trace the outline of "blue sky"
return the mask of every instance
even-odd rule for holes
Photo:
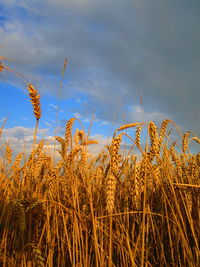
[[[173,119],[183,132],[190,130],[199,136],[200,132],[199,123],[200,107],[199,103],[200,95],[200,36],[199,32],[200,24],[200,2],[196,0],[126,0],[122,1],[116,0],[46,0],[40,1],[10,0],[4,1],[0,0],[0,45],[6,46],[1,48],[1,56],[12,58],[17,61],[1,61],[7,66],[21,73],[26,81],[32,83],[39,91],[41,98],[42,117],[39,125],[42,136],[51,137],[56,127],[59,136],[63,134],[66,121],[73,116],[80,118],[87,132],[93,117],[91,135],[100,138],[103,145],[112,134],[115,128],[127,123],[148,121],[152,120],[158,125],[166,118]],[[18,132],[17,136],[24,136],[25,132],[30,134],[35,124],[32,108],[27,95],[25,82],[17,77],[12,73],[6,71],[0,74],[0,121],[7,117],[6,128],[8,137],[15,143],[19,139],[13,139],[13,135]],[[63,63],[65,58],[69,59],[61,90],[59,88]],[[78,121],[74,128],[80,128]],[[55,113],[59,110],[57,120]],[[142,106],[139,100],[142,96]]]

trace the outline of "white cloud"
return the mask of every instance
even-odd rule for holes
[[[109,125],[110,123],[111,122],[107,121],[104,120],[99,122],[103,125]]]
[[[128,117],[131,122],[143,122],[147,123],[150,121],[152,121],[157,124],[157,123],[161,123],[164,119],[171,119],[168,114],[165,114],[158,111],[148,111],[146,110],[142,107],[138,105],[134,105],[136,106],[130,106],[128,109]]]
[[[84,117],[79,113],[77,112],[73,114],[74,116],[75,117],[79,119],[82,119]]]
[[[0,117],[0,121],[3,122],[7,120],[7,118],[6,117],[2,117],[1,119]]]
[[[94,154],[92,155],[97,155],[101,152],[102,152],[105,147],[105,146],[109,144],[109,138],[105,136],[100,134],[95,134],[97,135],[90,136],[91,141],[92,140],[96,140],[98,143],[99,144],[89,145],[88,148],[89,153]]]
[[[49,104],[49,106],[56,110],[58,110],[58,106],[54,104]]]
[[[13,151],[13,152],[14,157],[17,153],[24,152],[28,156],[30,153],[32,149],[34,135],[33,137],[34,129],[32,128],[19,127],[15,127],[13,128],[8,128],[3,130],[3,133],[1,139],[1,143],[4,144],[8,143],[11,147]],[[44,140],[44,146],[43,148],[46,153],[50,153],[52,156],[55,148],[56,150],[60,149],[60,144],[55,140],[54,136],[48,135],[47,130],[45,129],[39,129],[38,131],[37,138],[37,142],[38,144],[40,140]],[[108,137],[98,134],[96,135],[90,136],[90,139],[98,141],[98,144],[90,145],[88,146],[88,150],[90,154],[96,155],[102,151],[104,149],[105,145],[108,145],[110,141]],[[57,151],[56,154],[56,160],[60,159],[59,158],[59,155]]]
[[[29,154],[31,150],[33,144],[34,138],[34,128],[19,127],[16,127],[12,128],[7,128],[3,129],[1,139],[1,141],[3,144],[8,143],[13,149],[15,153],[18,153],[24,151],[24,146],[26,149],[26,153]],[[47,129],[39,129],[38,132],[37,136],[37,140],[40,140],[44,138],[47,133]]]
[[[48,127],[50,128],[52,125],[52,124],[46,121],[43,123]]]
[[[9,139],[10,137],[14,137],[20,140],[22,138],[27,137],[25,136],[33,137],[34,133],[34,128],[29,128],[17,126],[17,127],[12,128],[8,128],[4,129],[3,134],[4,134],[4,138]],[[47,130],[48,129],[39,129],[38,131],[38,135],[41,135],[39,136],[46,134]]]

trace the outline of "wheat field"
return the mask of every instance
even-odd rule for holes
[[[169,126],[177,129],[176,124],[171,120],[165,118],[159,128],[152,120],[147,124],[136,122],[119,127],[115,132],[111,141],[97,156],[91,157],[88,151],[88,146],[97,144],[97,140],[91,140],[83,130],[77,130],[72,134],[73,125],[76,118],[72,118],[65,124],[65,136],[54,136],[59,148],[59,160],[56,160],[44,150],[45,140],[37,141],[38,123],[41,117],[40,96],[32,84],[28,84],[27,89],[33,108],[36,123],[32,151],[27,158],[22,151],[13,158],[12,147],[8,143],[3,145],[2,151],[3,156],[0,161],[0,266],[49,266],[97,267],[116,266],[126,267],[133,266],[200,266],[200,153],[194,155],[190,151],[190,142],[195,143],[199,147],[200,139],[196,136],[191,136],[190,132],[182,133],[178,130],[180,140],[179,144],[170,142]],[[125,137],[130,139],[132,147],[126,154],[120,149],[122,141]],[[142,149],[140,137],[141,133],[146,128],[148,137],[144,149]],[[133,128],[134,136],[129,136],[125,130]],[[139,157],[131,151],[133,147],[138,148]],[[2,125],[1,136],[4,131]]]

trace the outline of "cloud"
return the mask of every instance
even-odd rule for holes
[[[2,122],[4,122],[8,119],[5,117],[4,117],[0,118],[1,123]]]
[[[107,148],[105,147],[110,145],[112,141],[112,138],[99,134],[97,134],[92,136],[91,135],[90,139],[98,141],[98,144],[90,145],[88,146],[88,150],[92,155],[96,156],[100,153],[104,151],[105,153],[109,154],[109,152]],[[140,156],[141,152],[137,149],[133,142],[128,138],[126,136],[122,136],[122,140],[120,144],[120,154],[126,157],[131,150],[131,154],[133,154],[133,153],[138,156]],[[134,136],[131,137],[134,139]],[[144,144],[143,145],[144,147]]]
[[[43,91],[47,90],[57,96],[57,89],[59,83],[60,71],[64,58],[68,58],[68,63],[65,82],[62,89],[62,98],[68,98],[77,92],[87,94],[87,102],[82,107],[82,115],[89,115],[93,110],[97,113],[99,119],[120,122],[124,120],[122,114],[127,107],[132,107],[127,113],[135,119],[134,112],[141,114],[138,109],[139,97],[143,97],[144,115],[151,120],[166,114],[185,129],[194,129],[198,134],[200,130],[198,122],[200,92],[199,88],[200,80],[199,70],[200,66],[200,37],[199,33],[200,21],[199,12],[200,2],[193,0],[189,2],[185,0],[175,2],[171,0],[165,2],[154,0],[150,1],[144,0],[140,1],[126,0],[94,1],[90,0],[66,1],[62,0],[28,1],[23,0],[19,1],[12,0],[1,3],[4,9],[4,20],[0,32],[6,48],[2,48],[1,52],[4,56],[29,61],[25,63],[20,62],[12,63],[14,67],[22,72],[26,78],[38,84]]]
[[[96,156],[105,149],[105,146],[109,144],[109,138],[100,134],[97,134],[89,137],[90,140],[95,140],[99,143],[97,144],[89,145],[88,148],[89,153],[95,156]]]
[[[6,143],[7,143],[11,146],[14,151],[15,154],[21,152],[25,150],[26,153],[29,154],[32,148],[33,143],[34,139],[34,128],[18,127],[15,127],[11,128],[7,128],[3,129],[1,138],[1,142],[5,144]],[[47,129],[40,129],[38,130],[37,139],[39,140],[44,139],[47,134]]]
[[[6,145],[7,144],[9,144],[12,150],[12,157],[14,161],[16,156],[16,155],[21,152],[25,152],[25,156],[26,160],[27,158],[30,154],[33,148],[34,133],[34,129],[32,128],[20,127],[14,127],[12,128],[7,128],[3,130],[1,138],[2,145],[1,150],[1,155],[0,159],[1,161],[4,157],[4,153]],[[60,155],[58,151],[59,149],[60,151],[60,144],[55,140],[54,136],[50,135],[47,134],[49,134],[47,130],[48,129],[40,129],[38,130],[37,139],[37,144],[42,140],[44,140],[43,152],[50,156],[54,157],[54,150],[55,152],[55,161],[56,163],[60,159]]]
[[[16,154],[21,153],[19,152],[24,152],[27,157],[30,153],[33,147],[34,134],[34,129],[32,128],[20,127],[14,127],[12,128],[8,128],[4,129],[1,138],[1,142],[4,144],[9,144],[11,146],[13,153],[13,158],[15,158]],[[38,144],[40,140],[44,140],[44,144],[43,149],[47,154],[53,155],[53,152],[55,148],[56,150],[56,161],[60,159],[60,156],[57,150],[60,150],[60,144],[55,140],[54,136],[48,135],[47,129],[39,129],[38,131],[37,138],[37,142]],[[109,138],[103,135],[97,134],[99,135],[96,135],[90,136],[90,139],[98,141],[98,144],[93,145],[89,145],[88,148],[89,153],[95,156],[99,153],[104,149],[105,145],[108,145],[110,141]],[[4,153],[4,152],[3,148],[1,151],[2,157]],[[4,149],[5,149],[5,145],[4,145]]]
[[[130,121],[135,122],[143,122],[147,123],[150,121],[152,121],[157,124],[159,123],[160,124],[164,119],[169,118],[169,115],[167,114],[162,113],[158,111],[152,110],[144,110],[141,106],[137,105],[135,106],[130,106],[128,109],[128,113],[127,117],[130,118]]]
[[[17,127],[12,128],[6,129],[3,130],[4,138],[8,139],[12,137],[17,139],[20,142],[22,142],[23,139],[28,136],[28,138],[30,138],[34,136],[34,128]],[[39,129],[38,131],[38,135],[41,136],[47,133],[47,129]]]

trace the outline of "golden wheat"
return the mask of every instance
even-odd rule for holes
[[[118,163],[118,154],[120,146],[121,141],[122,139],[122,135],[119,135],[115,137],[112,141],[111,148],[110,146],[111,160],[111,167],[113,172],[117,171],[119,161]]]
[[[66,154],[66,143],[64,138],[58,136],[54,136],[54,137],[61,145],[61,152],[59,149],[59,152],[63,159],[65,158]]]
[[[170,151],[172,158],[173,162],[174,162],[177,169],[177,172],[180,177],[182,173],[181,162],[179,158],[175,152],[174,146],[173,145],[170,149]]]
[[[143,124],[136,122],[138,123],[134,123],[126,124],[119,127],[121,128],[118,128],[118,131],[120,131],[133,127],[139,126],[140,125],[141,126]]]
[[[87,153],[84,147],[81,147],[81,159],[79,165],[79,166],[82,176],[84,176],[84,179],[86,174],[87,168]]]
[[[79,146],[80,138],[79,130],[77,128],[75,131],[74,137],[73,135],[74,144],[77,146]]]
[[[2,62],[0,62],[0,72],[3,72],[4,71],[4,67]]]
[[[136,210],[139,210],[141,207],[141,191],[142,193],[140,185],[141,183],[140,168],[140,164],[139,164],[135,166],[134,177],[134,203]]]
[[[45,141],[43,140],[41,140],[38,145],[36,149],[36,152],[39,156],[42,152],[42,150],[44,146]]]
[[[21,161],[24,153],[22,152],[20,152],[16,157],[15,161],[13,165],[17,168],[18,168]]]
[[[160,130],[160,135],[159,139],[160,143],[161,144],[164,140],[165,133],[168,125],[171,121],[172,120],[166,119],[162,122],[162,124]]]
[[[85,137],[84,136],[84,132],[85,131],[76,129],[73,139],[74,139],[74,142],[76,146],[79,146],[79,142],[83,142],[83,141]]]
[[[32,84],[28,84],[28,87],[27,88],[29,92],[29,96],[31,100],[31,102],[33,106],[34,114],[36,119],[39,120],[41,117],[40,99],[40,95],[39,95],[37,90],[34,88]]]
[[[33,169],[34,177],[37,178],[40,176],[42,169],[43,165],[44,167],[45,162],[47,159],[47,158],[46,154],[42,154],[44,153],[40,154],[36,159],[35,162],[35,166],[33,166]]]
[[[200,139],[197,137],[192,137],[191,140],[193,140],[200,144]]]
[[[157,128],[155,124],[151,121],[149,122],[149,126],[148,128],[150,140],[151,142],[149,158],[152,160],[154,156],[158,156],[159,152],[159,141],[157,132]]]
[[[135,136],[135,142],[138,147],[140,147],[140,136],[142,127],[140,124],[138,127],[137,125]]]
[[[3,129],[5,125],[6,121],[6,119],[5,119],[0,129],[0,137],[1,139]]]
[[[6,146],[6,159],[8,163],[11,163],[12,161],[12,150],[10,146],[9,145],[8,143]]]
[[[71,120],[70,118],[66,124],[65,131],[65,141],[68,146],[70,139],[71,141],[71,132],[74,121],[76,118],[71,118]]]
[[[98,144],[98,141],[96,140],[87,140],[83,141],[80,145],[85,146],[93,144]]]
[[[72,149],[73,150],[69,152],[71,153],[68,153],[66,161],[66,164],[68,167],[72,165],[71,164],[76,158],[79,152],[79,150],[80,152],[82,148],[80,146],[76,146],[76,147]]]
[[[200,151],[196,156],[196,161],[198,166],[200,167]]]
[[[111,214],[113,211],[115,199],[116,182],[116,179],[113,173],[112,172],[108,175],[107,179],[106,196],[106,208],[109,214]]]
[[[45,266],[44,263],[44,259],[42,255],[42,253],[40,249],[38,247],[34,246],[32,250],[32,252],[33,260],[36,265],[36,266],[40,267],[44,267]]]
[[[189,130],[188,132],[187,132],[183,135],[182,142],[182,149],[184,153],[188,150],[188,144],[189,140],[188,139],[190,132]]]

